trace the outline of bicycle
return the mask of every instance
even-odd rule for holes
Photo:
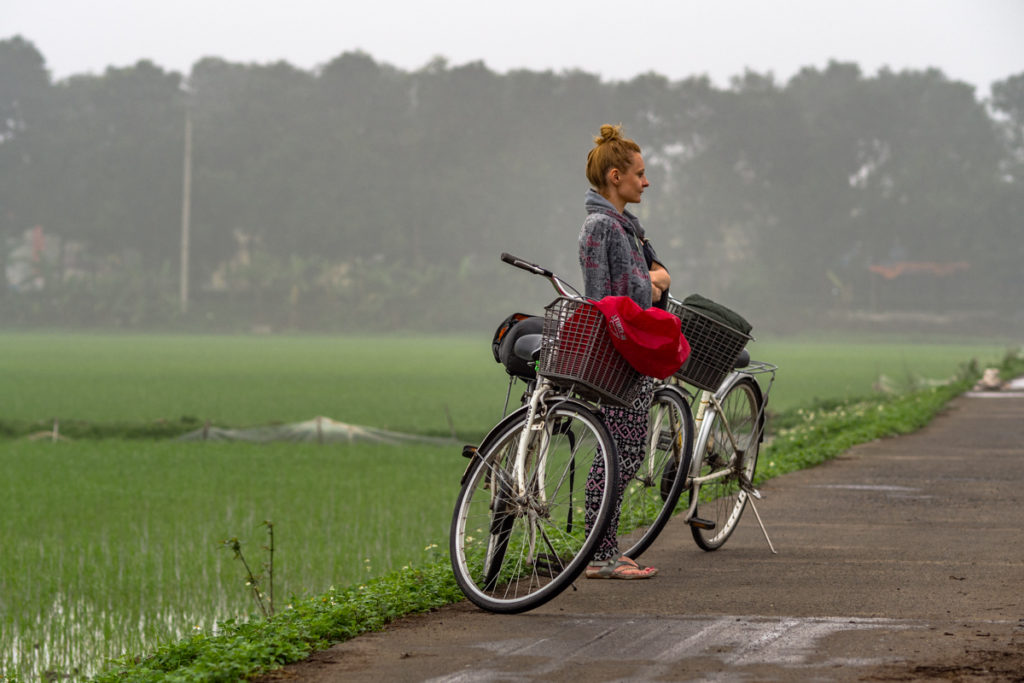
[[[522,406],[502,419],[477,446],[463,449],[470,461],[463,476],[451,524],[449,548],[454,575],[461,590],[475,605],[493,612],[514,613],[532,609],[550,600],[576,579],[588,563],[616,505],[616,488],[603,483],[618,481],[618,452],[598,412],[601,402],[629,404],[640,377],[613,347],[599,310],[549,270],[503,253],[505,262],[548,279],[560,296],[545,308],[542,333],[521,335],[515,342],[515,358],[537,367],[533,377],[523,371],[527,384]],[[605,472],[587,485],[588,474],[599,469]]]
[[[620,546],[629,548],[623,553],[634,559],[650,546],[675,511],[684,491],[690,497],[683,504],[695,543],[705,551],[717,550],[730,538],[749,500],[762,498],[752,482],[765,429],[765,412],[777,365],[751,360],[745,346],[753,338],[671,297],[666,308],[680,318],[682,330],[691,346],[691,356],[657,393],[667,410],[678,410],[680,401],[684,407],[680,420],[690,439],[689,469],[673,468],[674,459],[660,457],[659,451],[651,446],[641,471],[645,474],[632,481],[623,497],[621,514],[624,519],[639,518],[638,530],[620,538]],[[775,551],[755,504],[750,503],[771,551]],[[697,405],[697,415],[692,415],[690,405]],[[687,389],[691,384],[697,391]]]
[[[503,339],[509,356],[502,361],[510,375],[509,394],[516,378],[527,383],[521,407],[501,420],[477,446],[463,449],[470,462],[462,479],[450,532],[450,557],[458,586],[471,601],[489,611],[512,613],[532,609],[556,596],[582,572],[611,514],[615,494],[606,487],[594,492],[601,504],[590,525],[578,523],[585,508],[584,495],[575,482],[578,462],[606,469],[605,481],[617,481],[618,453],[599,415],[601,401],[628,403],[628,397],[616,392],[635,385],[639,377],[617,353],[603,333],[603,317],[595,308],[567,334],[571,322],[588,305],[582,296],[549,270],[503,253],[501,260],[548,279],[561,297],[547,307],[541,330],[520,322],[517,329],[528,333]],[[729,375],[715,394],[705,390],[699,404],[700,432],[689,407],[695,396],[681,383],[706,384],[708,380],[695,377],[707,340],[690,326],[691,347],[698,350],[671,381],[657,388],[651,405],[646,457],[624,493],[621,508],[619,546],[628,557],[637,557],[652,544],[674,512],[684,489],[691,492],[686,518],[699,545],[708,551],[721,546],[732,532],[749,495],[757,493],[750,484],[763,431],[766,393],[749,377],[754,368],[774,374],[774,366],[758,362]],[[703,486],[726,495],[732,506],[717,504],[711,511],[733,509],[724,524],[698,517],[698,503]],[[752,438],[738,397],[742,394],[758,428]],[[743,433],[730,429],[731,423],[743,427]],[[718,526],[720,531],[709,537],[704,534]]]

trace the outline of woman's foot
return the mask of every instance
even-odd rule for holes
[[[600,562],[592,562],[586,570],[586,578],[591,579],[609,579],[632,580],[653,578],[658,572],[657,568],[641,566],[627,556],[619,556],[609,560]]]

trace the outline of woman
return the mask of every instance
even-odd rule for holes
[[[637,218],[625,209],[627,204],[640,202],[643,191],[649,186],[640,149],[635,142],[622,136],[621,126],[603,125],[587,158],[586,175],[592,186],[585,198],[587,214],[579,238],[579,255],[587,298],[597,300],[609,296],[630,296],[641,308],[649,308],[666,294],[670,284],[669,274],[646,242],[644,231]],[[629,407],[604,407],[604,419],[619,451],[620,476],[617,495],[619,499],[644,458],[646,435],[654,382],[645,376],[641,381],[639,396]],[[617,502],[607,529],[586,572],[587,578],[644,579],[657,575],[657,568],[639,566],[634,560],[620,554],[617,543],[620,506]],[[587,500],[587,522],[589,530],[600,504],[596,498]],[[591,480],[600,480],[605,472],[595,469],[590,472]]]

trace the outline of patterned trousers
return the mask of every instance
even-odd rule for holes
[[[638,397],[630,406],[618,407],[605,406],[602,410],[604,421],[618,450],[619,462],[619,478],[615,492],[616,498],[609,524],[594,553],[593,561],[603,561],[616,557],[619,553],[617,538],[621,499],[627,485],[642,464],[645,455],[650,406],[652,402],[654,382],[651,378],[645,377],[640,380],[641,385]],[[606,473],[598,457],[592,466],[587,480],[585,522],[588,535],[600,508],[600,496],[605,484]]]

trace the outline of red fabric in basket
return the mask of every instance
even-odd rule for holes
[[[681,331],[679,318],[665,310],[654,308],[643,309],[630,298],[625,296],[609,296],[597,301],[592,301],[605,316],[607,328],[614,346],[637,372],[659,379],[665,379],[678,371],[690,354],[690,346]]]

